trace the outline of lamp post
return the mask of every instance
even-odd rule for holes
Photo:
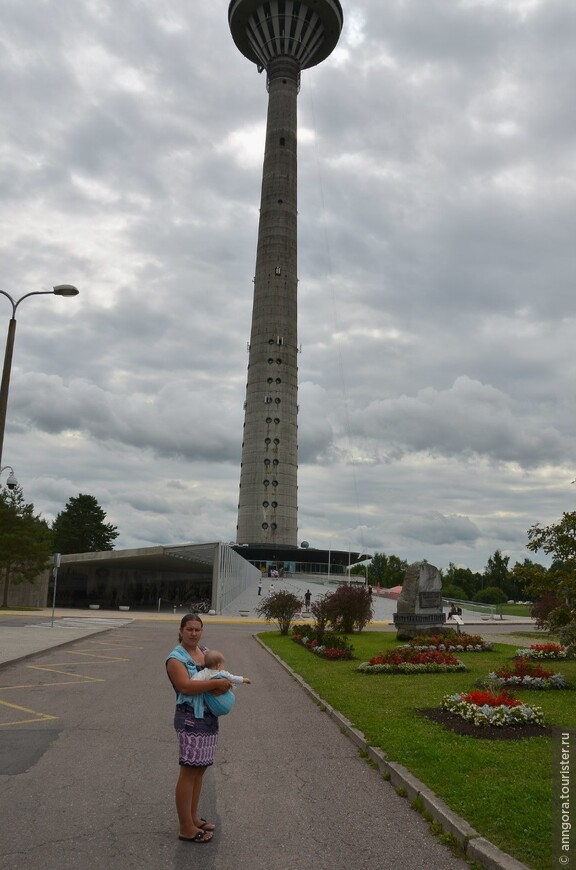
[[[0,463],[1,463],[6,417],[12,360],[16,327],[16,309],[23,300],[31,296],[40,295],[55,295],[69,297],[78,295],[79,291],[75,286],[67,284],[55,285],[51,291],[34,291],[26,294],[16,301],[10,294],[0,290],[0,294],[8,298],[12,306],[12,317],[9,322],[0,393]]]

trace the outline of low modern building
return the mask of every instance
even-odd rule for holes
[[[192,610],[201,605],[218,613],[261,577],[261,572],[235,552],[226,543],[211,543],[153,547],[62,555],[56,579],[56,606],[67,607],[114,609],[120,607],[165,612],[186,607]],[[49,606],[53,599],[53,570],[44,572],[35,584],[22,584],[10,587],[9,606]]]

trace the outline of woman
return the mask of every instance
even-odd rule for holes
[[[200,644],[203,628],[202,619],[196,614],[185,614],[180,623],[179,644],[169,655],[166,661],[167,673],[177,694],[177,699],[174,726],[179,738],[180,751],[179,756],[180,772],[176,787],[176,805],[180,828],[179,839],[189,842],[206,843],[212,840],[215,826],[199,816],[198,808],[205,769],[212,764],[218,736],[218,719],[205,707],[202,718],[194,718],[193,696],[204,692],[219,695],[231,689],[230,681],[220,678],[203,681],[195,681],[190,678],[198,671],[204,668],[204,654],[206,647]]]

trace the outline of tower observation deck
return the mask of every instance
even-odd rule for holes
[[[300,83],[300,71],[322,62],[336,47],[343,23],[342,7],[336,0],[231,0],[228,13],[230,28],[236,47],[262,71],[266,70],[269,94],[257,247],[251,331],[250,335],[236,543],[265,546],[297,546],[297,476],[298,353],[297,327],[297,99]]]

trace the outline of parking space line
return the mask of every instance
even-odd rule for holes
[[[98,645],[98,651],[88,649],[67,651],[68,660],[53,662],[51,666],[39,664],[32,664],[26,665],[27,669],[44,672],[48,674],[57,674],[66,676],[68,680],[30,684],[25,684],[0,686],[0,692],[5,692],[10,690],[35,689],[48,689],[55,687],[70,685],[80,685],[88,683],[106,682],[106,678],[96,678],[83,673],[75,673],[71,670],[64,669],[77,667],[84,670],[86,666],[116,664],[129,662],[130,658],[111,654],[123,650],[140,650],[144,647],[134,647],[127,644],[114,644],[107,641],[88,641],[89,644]],[[39,712],[0,700],[0,706],[30,714],[33,718],[20,719],[6,722],[0,722],[0,727],[20,725],[57,719],[54,715]]]
[[[8,703],[4,701],[0,701],[0,706],[5,707],[22,712],[32,714],[33,718],[24,719],[6,722],[0,722],[0,727],[6,727],[15,725],[26,724],[43,721],[55,720],[59,717],[39,712],[17,705]]]

